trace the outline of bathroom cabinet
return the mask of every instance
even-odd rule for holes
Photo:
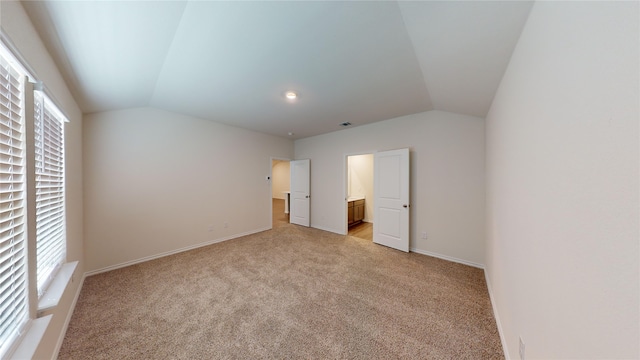
[[[349,226],[357,224],[364,220],[365,210],[365,198],[348,198],[348,224]]]

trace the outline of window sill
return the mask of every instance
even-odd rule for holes
[[[21,340],[19,345],[13,353],[10,359],[17,360],[32,359],[39,344],[42,339],[44,334],[53,315],[49,315],[47,316],[32,320],[26,333]]]
[[[44,294],[39,301],[38,306],[36,319],[31,320],[25,333],[14,352],[10,354],[10,359],[15,360],[31,359],[35,353],[54,314],[47,314],[45,313],[55,308],[59,303],[68,284],[72,281],[75,270],[78,264],[78,260],[74,262],[63,264]]]
[[[79,261],[63,264],[44,294],[39,301],[38,306],[38,317],[42,316],[46,312],[56,307],[61,299],[68,284],[70,283]]]

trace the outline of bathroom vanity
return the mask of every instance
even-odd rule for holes
[[[351,226],[359,223],[364,220],[365,208],[365,199],[362,195],[362,197],[352,197],[348,198],[347,213],[348,211],[348,225]]]

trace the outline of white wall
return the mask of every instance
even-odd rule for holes
[[[67,317],[71,315],[72,307],[85,266],[83,244],[83,209],[82,146],[82,114],[52,59],[40,39],[20,3],[15,1],[0,1],[0,23],[3,30],[9,37],[21,55],[35,72],[35,76],[45,84],[57,101],[61,109],[69,118],[70,122],[65,125],[66,199],[66,209],[67,261],[79,261],[74,282],[69,285],[63,295],[58,306],[51,312],[53,316],[41,342],[35,353],[34,358],[51,358],[56,354],[57,348],[61,343]]]
[[[360,155],[353,155],[348,157],[347,183],[348,187],[347,196],[365,196],[365,216],[363,221],[368,222],[373,222],[374,207],[373,184],[374,171],[373,173],[374,158],[373,154],[364,154]]]
[[[437,111],[430,111],[295,141],[295,159],[311,159],[311,226],[339,233],[346,231],[345,203],[344,198],[346,182],[345,155],[401,148],[411,148],[411,188],[410,247],[415,251],[434,254],[474,264],[484,264],[484,191],[484,120],[480,118]],[[428,231],[428,240],[419,239],[419,234],[423,231]]]
[[[271,183],[265,179],[270,172],[270,157],[292,158],[293,142],[287,139],[262,134],[205,120],[149,108],[139,108],[86,115],[84,124],[85,184],[85,239],[87,270],[103,269],[157,255],[270,228]]]
[[[639,156],[639,25],[638,2],[537,2],[533,7],[487,118],[487,274],[509,356],[518,359],[518,335],[524,339],[527,359],[605,359],[639,357]]]
[[[273,160],[272,173],[272,198],[279,199],[285,199],[284,191],[290,191],[290,165],[289,161],[285,161]]]

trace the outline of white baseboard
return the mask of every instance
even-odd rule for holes
[[[482,269],[484,269],[484,265],[477,263],[473,262],[444,255],[423,250],[416,248],[411,248],[410,251],[413,252],[420,254],[434,257],[449,261],[450,261],[466,265]]]
[[[511,359],[509,354],[507,345],[506,341],[497,309],[497,308],[492,290],[491,282],[490,281],[486,269],[484,271],[485,279],[487,286],[493,311],[494,316],[497,326],[502,346],[505,358],[506,359]]]
[[[52,360],[56,360],[62,345],[69,325],[76,306],[78,300],[87,274],[83,274],[74,296],[74,298],[67,314],[64,324],[57,341],[56,346],[52,355]]]
[[[313,223],[310,227],[321,230],[334,233],[341,235],[345,235],[342,230],[338,230],[321,226],[313,225]]]
[[[86,272],[84,276],[90,276],[105,272],[106,272],[133,265],[160,258],[172,255],[210,245],[261,232],[271,229],[271,226],[259,229],[250,231],[244,233],[236,234],[230,236],[209,241],[173,250],[153,255],[148,256],[133,260],[121,263],[98,269]]]

